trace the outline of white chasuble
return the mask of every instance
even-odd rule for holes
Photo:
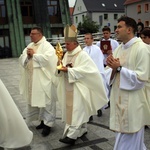
[[[150,124],[150,102],[146,99],[145,92],[145,84],[148,80],[149,72],[149,55],[144,43],[139,39],[135,38],[133,38],[129,43],[124,46],[122,44],[115,50],[114,55],[113,53],[114,58],[119,58],[122,68],[121,72],[120,73],[116,73],[115,77],[113,81],[110,99],[111,104],[110,119],[110,129],[123,133],[133,133],[139,131],[143,126],[147,124],[147,125]]]
[[[35,43],[30,43],[27,47],[33,48],[35,52],[32,59],[28,61],[27,58],[27,48],[25,48],[23,52],[19,58],[20,63],[22,67],[21,79],[20,84],[20,93],[23,94],[24,98],[26,99],[28,104],[29,104],[33,107],[44,107],[47,105],[46,104],[50,103],[51,99],[51,92],[52,78],[54,75],[55,70],[57,63],[57,57],[55,53],[55,50],[49,42],[47,42],[45,37],[43,37],[39,42]],[[28,83],[29,81],[29,85]]]
[[[62,114],[62,120],[68,123],[68,121],[71,126],[80,126],[84,123],[88,122],[89,118],[91,115],[95,115],[97,114],[97,110],[101,108],[105,105],[107,104],[108,100],[101,75],[100,75],[99,71],[94,63],[87,53],[82,50],[80,46],[76,47],[72,52],[66,52],[63,59],[63,66],[65,66],[69,63],[73,63],[72,64],[73,67],[68,68],[68,72],[62,72],[62,70],[59,74],[56,72],[57,79],[59,80],[57,87],[57,93],[59,102],[61,106]],[[69,105],[72,115],[69,120],[68,118],[67,120],[66,111],[66,102],[69,101],[68,105]],[[66,94],[66,92],[68,93],[70,94]]]
[[[8,91],[0,79],[0,123],[1,121],[0,130],[0,147],[9,148],[16,148],[23,147],[30,144],[32,140],[33,136],[33,134],[28,128],[23,118],[23,117],[19,111],[12,98]]]

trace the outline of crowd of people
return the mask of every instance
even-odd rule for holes
[[[31,36],[31,42],[23,51],[19,59],[21,69],[20,92],[27,101],[26,123],[14,103],[13,105],[12,103],[15,116],[13,117],[14,121],[20,118],[20,133],[27,132],[24,134],[20,134],[18,137],[14,131],[10,136],[5,130],[1,129],[7,124],[7,112],[12,111],[9,108],[9,103],[4,104],[4,98],[13,103],[13,100],[1,81],[0,84],[6,94],[1,94],[0,99],[3,105],[0,113],[6,116],[0,115],[1,119],[5,120],[3,125],[0,129],[4,132],[0,136],[0,146],[7,148],[18,148],[31,143],[33,134],[28,128],[26,124],[28,122],[39,119],[40,123],[36,128],[37,130],[42,129],[41,135],[45,137],[49,135],[52,127],[54,126],[56,115],[56,102],[58,99],[62,113],[62,120],[65,124],[64,132],[62,136],[59,140],[60,142],[71,145],[75,144],[76,140],[84,135],[88,133],[87,123],[92,116],[95,115],[102,116],[102,110],[109,106],[110,108],[110,130],[115,131],[116,135],[114,150],[146,150],[146,147],[144,143],[144,131],[146,126],[150,125],[150,48],[150,27],[141,28],[140,33],[137,32],[137,24],[135,20],[126,16],[122,16],[118,21],[116,30],[115,30],[117,39],[122,43],[120,44],[115,40],[110,38],[111,34],[110,28],[106,26],[102,29],[103,35],[102,41],[97,42],[94,46],[92,33],[86,33],[84,38],[86,46],[82,49],[77,39],[78,32],[76,27],[73,25],[67,25],[64,29],[64,37],[66,49],[67,50],[61,60],[59,55],[51,44],[45,38],[41,27],[35,27],[31,29],[30,38]],[[7,126],[8,130],[15,130],[15,126]],[[4,143],[2,136],[6,138]],[[27,141],[26,136],[30,137]],[[15,137],[19,138],[12,140]],[[19,145],[15,143],[20,143]]]

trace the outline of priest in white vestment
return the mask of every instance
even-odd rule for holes
[[[30,144],[32,140],[33,136],[33,134],[28,128],[23,118],[23,117],[17,107],[8,91],[1,80],[0,81],[0,147],[7,148],[18,148],[26,146]]]
[[[134,19],[124,16],[118,20],[117,28],[116,30],[117,38],[122,42],[120,46],[116,49],[113,55],[108,56],[107,61],[107,65],[109,66],[106,71],[109,79],[112,86],[110,98],[110,107],[111,105],[110,114],[110,129],[116,132],[116,139],[115,143],[114,150],[146,150],[144,142],[144,126],[150,124],[150,100],[146,98],[146,94],[145,92],[146,88],[146,84],[149,78],[150,54],[147,47],[140,38],[135,37],[136,27],[136,22]]]
[[[53,127],[55,122],[56,112],[56,102],[52,95],[53,94],[52,89],[53,91],[54,86],[52,86],[52,77],[54,76],[55,70],[57,63],[57,57],[55,53],[55,49],[53,47],[46,39],[43,35],[43,30],[39,27],[35,27],[31,29],[30,37],[32,42],[24,49],[19,59],[22,67],[21,79],[20,84],[20,92],[24,97],[27,101],[28,105],[28,111],[26,117],[27,122],[29,122],[35,120],[40,120],[41,124],[35,128],[38,129],[42,129],[42,136],[48,136],[50,132],[51,127]]]
[[[87,133],[87,122],[89,121],[89,117],[93,115],[96,115],[98,109],[103,107],[106,103],[107,105],[108,100],[103,82],[103,80],[99,71],[95,64],[85,51],[82,50],[77,41],[77,30],[75,26],[73,25],[71,26],[67,25],[64,30],[66,48],[67,50],[62,61],[62,63],[63,67],[58,70],[60,71],[56,71],[57,78],[59,81],[57,87],[57,93],[58,99],[60,103],[62,112],[62,120],[66,123],[63,136],[59,141],[68,144],[74,144],[77,139]]]

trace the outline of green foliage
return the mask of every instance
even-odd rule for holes
[[[95,33],[99,31],[99,26],[96,22],[92,21],[89,17],[85,17],[82,24],[81,21],[78,25],[78,27],[77,27],[80,32],[80,34],[91,33]]]

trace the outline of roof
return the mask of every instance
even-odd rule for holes
[[[124,4],[125,5],[131,4],[142,1],[143,0],[126,0]]]
[[[85,4],[86,8],[88,11],[97,12],[101,11],[110,12],[124,12],[124,6],[125,0],[110,0],[112,1],[108,0],[92,0],[92,3],[91,0],[83,0],[84,4]]]

